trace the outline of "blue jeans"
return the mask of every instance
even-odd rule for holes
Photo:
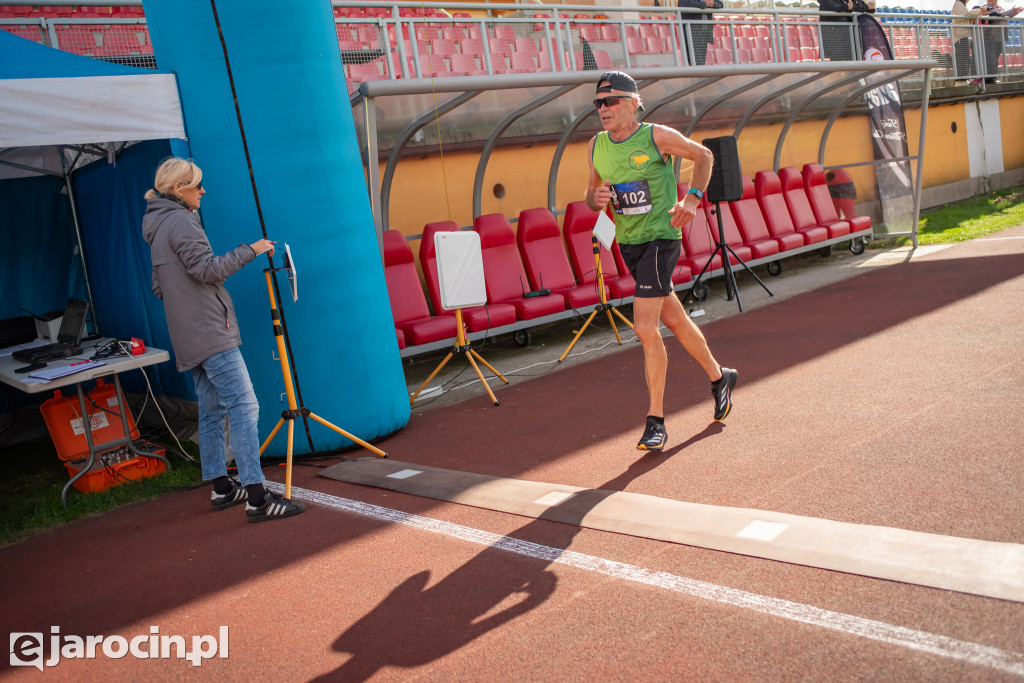
[[[227,474],[225,462],[225,439],[223,427],[225,413],[230,421],[231,442],[240,481],[244,485],[262,483],[264,479],[260,462],[258,431],[259,406],[243,359],[239,350],[235,348],[213,355],[191,371],[198,400],[198,435],[203,479],[208,481]]]

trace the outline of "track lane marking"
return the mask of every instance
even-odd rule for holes
[[[944,657],[1024,677],[1024,654],[1014,652],[820,608],[805,604],[748,592],[572,551],[539,544],[397,510],[292,486],[292,497],[386,522],[395,523],[526,556],[593,572],[757,612],[917,651]],[[266,487],[276,493],[284,493],[283,484],[267,481]]]

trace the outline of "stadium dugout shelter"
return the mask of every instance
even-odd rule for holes
[[[735,135],[742,160],[745,146],[763,151],[772,145],[762,137],[768,131],[775,135],[773,150],[763,168],[742,168],[745,175],[815,162],[826,169],[873,167],[876,173],[888,167],[902,177],[906,194],[889,200],[880,196],[883,216],[893,209],[903,218],[888,225],[887,236],[908,235],[916,246],[928,104],[934,60],[885,60],[638,68],[629,70],[637,82],[646,109],[638,114],[639,120],[673,126],[691,139]],[[592,102],[596,80],[602,70],[363,81],[352,97],[353,111],[364,159],[380,162],[366,164],[366,174],[378,240],[389,227],[396,169],[404,157],[415,151],[435,152],[438,145],[458,144],[459,149],[480,149],[472,193],[473,219],[481,215],[485,173],[500,144],[535,144],[539,139],[555,145],[547,177],[546,208],[557,216],[565,210],[557,201],[558,175],[568,144],[587,140],[602,129]],[[917,152],[873,155],[877,158],[845,158],[842,140],[830,154],[831,136],[841,116],[868,116],[873,93],[894,90],[891,84],[899,84],[903,93],[913,93],[905,113],[919,113]],[[798,121],[804,126],[801,150],[808,149],[806,121],[816,126],[817,148],[812,158],[794,158],[794,143],[789,137]],[[489,330],[489,334],[508,332],[574,315],[570,311]],[[446,341],[403,350],[404,356],[445,347]],[[803,250],[820,248],[827,243],[803,246]],[[470,334],[470,340],[481,338],[485,333]]]

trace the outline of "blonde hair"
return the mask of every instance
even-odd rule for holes
[[[160,164],[155,174],[154,187],[147,191],[145,195],[145,199],[151,199],[156,197],[158,193],[168,195],[173,194],[174,186],[178,184],[193,188],[198,186],[202,179],[202,171],[192,160],[178,157],[169,157]]]

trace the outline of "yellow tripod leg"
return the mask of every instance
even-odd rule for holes
[[[467,359],[483,385],[495,406],[499,406],[499,403],[475,361],[472,354],[467,354]]]
[[[612,306],[611,310],[627,325],[631,328],[633,328],[633,323],[627,318],[616,308]]]
[[[291,500],[292,463],[293,461],[293,446],[294,424],[294,420],[288,420],[287,442],[286,461],[286,471],[285,494],[285,498]]]
[[[617,329],[614,319],[612,315],[612,310],[613,309],[609,308],[605,310],[611,326],[615,335],[617,341],[620,346],[622,341]]]
[[[478,360],[485,366],[498,378],[502,380],[505,384],[509,383],[507,379],[484,359],[479,353],[472,349],[469,349],[469,355],[476,358]]]
[[[383,451],[354,435],[340,428],[315,414],[310,411],[309,417],[356,443],[362,447],[375,453],[383,458],[388,458],[387,453]]]
[[[427,385],[440,371],[453,356],[453,352],[450,352],[421,385],[410,398],[410,405],[414,404],[415,400]]]
[[[261,456],[267,447],[272,441],[284,423],[285,421],[282,417],[278,422],[260,448],[260,454]]]
[[[578,331],[569,345],[558,360],[558,362],[562,362],[571,351],[575,344],[594,318],[598,312],[597,307],[589,316],[582,327]]]

